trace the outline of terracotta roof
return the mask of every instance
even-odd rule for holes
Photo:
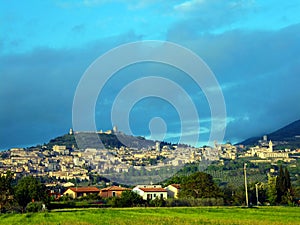
[[[174,188],[180,189],[180,184],[171,184],[171,186],[176,187]]]
[[[109,187],[101,189],[101,191],[119,191],[132,190],[129,188],[122,187],[116,186],[112,186],[110,187]]]
[[[141,190],[145,192],[166,192],[168,191],[163,188],[138,188]]]
[[[100,190],[98,188],[94,187],[71,187],[73,188],[68,188],[71,190],[75,192],[100,192]]]

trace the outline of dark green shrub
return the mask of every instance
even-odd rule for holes
[[[177,199],[167,199],[166,202],[166,206],[170,207],[179,206],[222,206],[224,205],[224,201],[223,198],[181,198]]]
[[[31,202],[27,204],[26,208],[26,212],[38,212],[42,211],[43,207],[44,204],[41,202]]]
[[[150,206],[161,207],[162,207],[166,206],[166,201],[162,198],[156,198],[150,201]]]

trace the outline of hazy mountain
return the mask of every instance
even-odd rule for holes
[[[277,145],[281,146],[294,147],[300,147],[300,120],[298,120],[294,122],[271,133],[267,134],[266,133],[268,140],[272,140],[273,142],[277,142]],[[253,137],[248,139],[238,144],[249,145],[254,145],[258,143],[262,138],[263,137]]]

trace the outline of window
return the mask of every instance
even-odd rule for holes
[[[113,191],[112,194],[113,197],[117,196],[116,195],[115,191]]]

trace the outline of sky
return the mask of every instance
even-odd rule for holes
[[[229,1],[211,0],[164,1],[158,0],[125,1],[121,0],[80,0],[76,1],[46,0],[10,1],[0,0],[0,149],[29,146],[46,143],[53,138],[67,133],[72,126],[72,107],[76,89],[86,70],[96,59],[112,49],[127,43],[151,40],[168,41],[187,48],[199,56],[209,67],[214,74],[222,90],[226,107],[226,128],[224,141],[238,142],[253,136],[260,136],[278,129],[300,118],[299,90],[300,76],[300,3],[296,0],[287,1],[265,0],[233,0]],[[156,75],[172,80],[182,87],[193,102],[199,115],[199,122],[185,120],[181,121],[179,109],[164,99],[150,96],[141,99],[130,110],[128,121],[132,134],[178,143],[180,135],[187,136],[194,132],[199,133],[198,146],[206,143],[211,130],[211,112],[205,93],[182,71],[177,68],[152,62],[146,62],[127,67],[115,73],[102,89],[95,107],[95,121],[98,130],[107,130],[112,128],[111,114],[113,105],[117,96],[125,86],[142,77]],[[188,127],[187,132],[182,134],[181,127],[183,123]],[[131,91],[133,95],[140,95],[138,88]],[[157,134],[151,136],[152,128]]]

